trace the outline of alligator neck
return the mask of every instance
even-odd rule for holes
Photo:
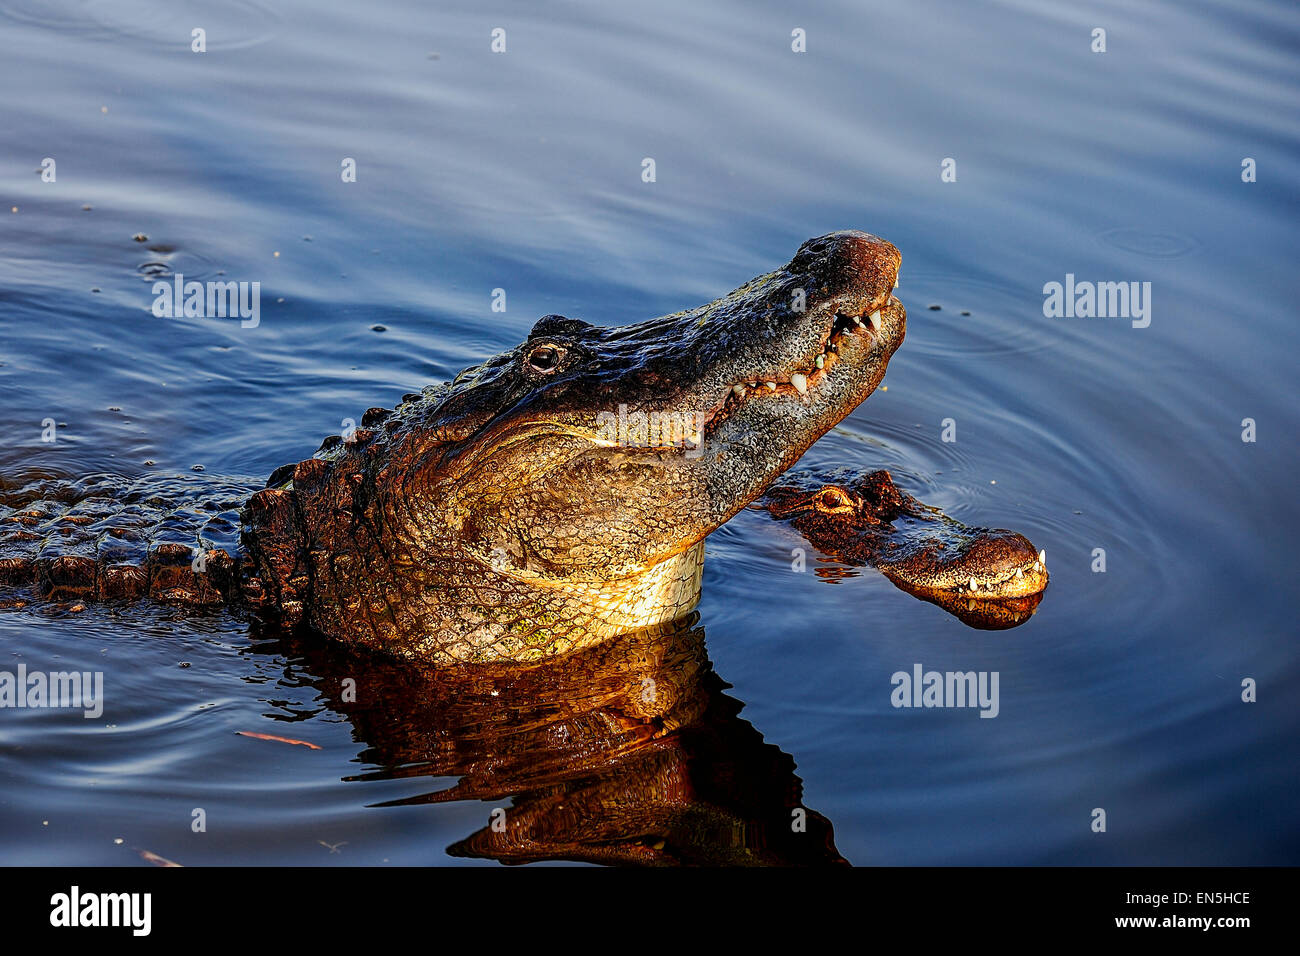
[[[528,663],[596,644],[612,636],[673,620],[689,612],[699,601],[704,553],[703,541],[639,573],[595,581],[541,579],[506,561],[497,564],[461,547],[454,528],[401,529],[392,512],[404,506],[403,475],[385,470],[386,451],[367,454],[364,445],[328,459],[309,459],[275,476],[286,482],[253,495],[243,513],[243,539],[249,559],[241,585],[244,602],[266,609],[288,626],[303,622],[316,630],[389,655],[442,663]]]

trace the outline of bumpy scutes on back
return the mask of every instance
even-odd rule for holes
[[[43,599],[56,601],[133,600],[146,597],[189,605],[219,605],[236,600],[239,583],[239,510],[258,483],[251,479],[214,478],[204,475],[146,475],[133,478],[98,473],[80,479],[36,478],[13,484],[0,483],[0,584]]]

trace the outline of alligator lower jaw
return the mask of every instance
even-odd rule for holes
[[[1048,573],[1040,557],[1036,557],[998,576],[984,575],[972,579],[957,592],[966,597],[982,600],[997,600],[1026,597],[1041,593],[1048,584]]]
[[[907,591],[922,600],[940,607],[972,628],[983,630],[1003,630],[1016,627],[1028,620],[1035,612],[1044,595],[1042,591],[1021,597],[1012,597],[999,600],[987,600],[952,592],[937,594],[927,594],[914,592],[895,581],[901,590]]]
[[[902,306],[890,293],[883,302],[855,315],[837,313],[826,335],[821,341],[817,351],[793,370],[733,383],[722,399],[707,414],[703,435],[708,436],[746,401],[776,398],[798,398],[816,390],[827,378],[831,370],[841,361],[840,351],[851,336],[857,337],[868,351],[874,346],[882,331],[881,311],[895,305]]]

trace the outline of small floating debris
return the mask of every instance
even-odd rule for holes
[[[942,307],[938,304],[931,304],[927,307],[932,311],[940,311]]]
[[[961,310],[960,314],[963,316],[970,316],[971,314],[970,310]]]
[[[318,750],[323,749],[318,745],[307,741],[266,734],[257,732],[243,731],[238,731],[237,734],[257,739],[284,743],[294,745],[301,745],[313,750]]]
[[[160,867],[177,868],[181,868],[182,864],[174,862],[150,851],[142,849],[137,850],[140,857],[147,862]]]
[[[281,256],[279,251],[274,251],[272,256],[277,258]]]
[[[377,324],[370,327],[372,331],[379,332],[383,332],[387,331],[387,327]]]
[[[147,459],[142,463],[146,466],[156,466],[156,461],[152,459]]]
[[[81,208],[84,211],[91,211],[93,207],[89,204],[83,204]]]
[[[148,241],[148,236],[142,233],[138,233],[132,236],[134,241],[141,243]]]
[[[191,467],[191,470],[197,472],[201,472],[205,471],[204,466],[200,464],[196,464]]]

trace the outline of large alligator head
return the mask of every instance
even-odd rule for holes
[[[244,511],[245,542],[255,567],[247,597],[338,638],[433,661],[533,660],[686,614],[698,600],[704,537],[741,509],[875,389],[905,334],[905,310],[892,293],[901,256],[891,243],[861,232],[838,232],[804,243],[789,263],[704,306],[629,326],[604,328],[554,314],[539,320],[525,342],[407,400],[394,411],[372,409],[349,440],[328,439],[316,457],[278,471]]]

